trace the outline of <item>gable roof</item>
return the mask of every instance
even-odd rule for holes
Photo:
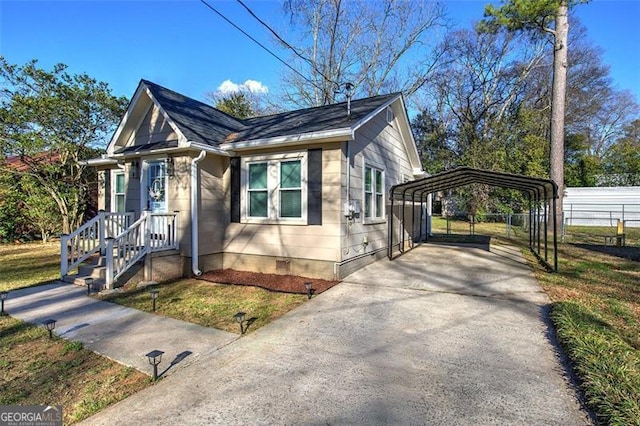
[[[109,156],[131,155],[160,150],[201,149],[225,155],[231,155],[232,151],[267,146],[281,146],[299,144],[304,141],[331,140],[352,140],[356,130],[386,108],[393,105],[395,115],[403,114],[400,128],[414,166],[421,169],[413,137],[410,129],[402,95],[397,93],[352,100],[350,114],[347,113],[347,102],[286,112],[241,120],[233,117],[211,106],[144,79],[140,83],[120,124],[109,144],[107,151]],[[134,132],[135,122],[143,116],[151,105],[155,105],[178,137],[177,141],[154,143],[132,147],[124,146]]]
[[[241,131],[245,126],[241,121],[209,105],[183,95],[147,80],[140,80],[146,86],[155,100],[187,139],[213,146],[219,145],[230,133]]]

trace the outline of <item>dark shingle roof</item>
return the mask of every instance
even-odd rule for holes
[[[139,145],[135,145],[126,147],[115,151],[115,154],[129,154],[139,152],[145,152],[155,150],[165,149],[170,148],[174,148],[178,147],[178,143],[177,139],[172,141],[164,141]]]
[[[345,102],[324,106],[292,111],[268,116],[245,119],[246,129],[233,138],[233,141],[251,140],[277,137],[346,128],[351,126],[367,116],[381,106],[399,94],[395,93],[351,101],[351,116],[347,117],[347,103]]]
[[[146,80],[142,80],[153,96],[175,124],[179,127],[184,136],[189,140],[205,143],[214,146],[219,145],[229,133],[241,131],[244,127],[240,121],[206,104],[183,95]]]
[[[189,140],[215,146],[223,143],[272,138],[300,134],[348,128],[373,112],[378,108],[400,94],[396,93],[351,101],[351,116],[347,118],[347,106],[346,102],[242,120],[232,117],[213,107],[146,80],[142,80],[159,104]]]

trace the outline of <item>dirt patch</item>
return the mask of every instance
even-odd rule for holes
[[[268,290],[281,292],[285,293],[306,294],[305,282],[312,282],[313,294],[319,294],[338,284],[341,281],[330,281],[321,279],[290,275],[269,274],[228,269],[211,271],[204,273],[200,279],[216,283],[255,286]]]

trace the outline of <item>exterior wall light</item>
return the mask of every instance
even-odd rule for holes
[[[5,301],[8,297],[8,291],[1,291],[0,294],[0,304],[1,302],[0,309],[0,315],[2,316],[6,315],[4,309],[4,303]]]
[[[307,293],[308,299],[311,299],[312,297],[313,291],[312,286],[312,282],[304,282],[304,285]]]
[[[245,316],[247,314],[244,312],[239,312],[234,315],[234,318],[238,323],[240,327],[241,335],[243,335],[246,331],[246,330],[243,325]]]
[[[148,359],[149,364],[153,366],[153,381],[157,381],[158,375],[158,366],[161,362],[162,356],[165,352],[158,350],[154,350],[146,354],[146,356]]]
[[[56,322],[58,322],[54,319],[48,319],[44,321],[43,321],[42,325],[43,324],[49,333],[49,336],[50,340],[53,336],[52,333],[55,328]]]
[[[150,293],[153,305],[153,312],[156,312],[156,301],[158,297],[159,293],[159,290],[157,289],[150,289],[149,292]]]
[[[169,157],[167,158],[166,167],[166,173],[168,177],[174,177],[175,173],[175,166],[173,157]]]

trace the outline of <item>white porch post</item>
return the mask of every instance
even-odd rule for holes
[[[69,266],[68,257],[68,238],[69,238],[68,234],[62,234],[61,237],[61,278],[64,278],[68,273],[68,264]]]
[[[105,212],[104,210],[100,210],[98,214],[99,216],[98,229],[99,237],[100,255],[105,255],[105,247],[106,249],[105,242]]]
[[[114,265],[113,258],[114,238],[110,237],[105,239],[106,243],[106,278],[105,276],[106,284],[106,289],[113,289],[114,285]]]

